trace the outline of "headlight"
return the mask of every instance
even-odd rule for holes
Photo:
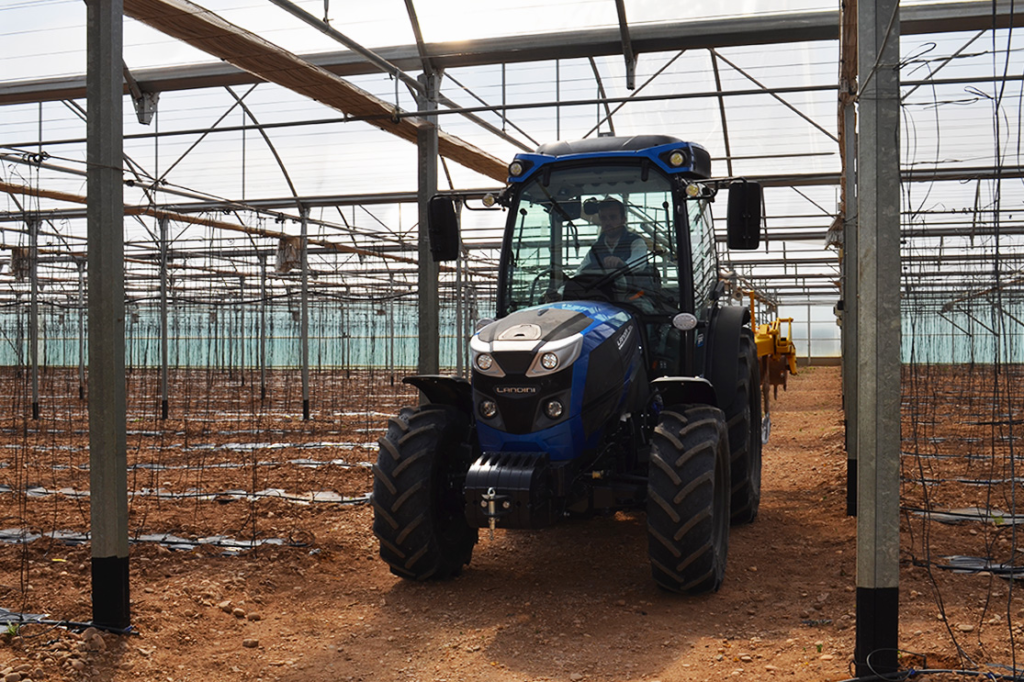
[[[489,419],[495,416],[497,412],[497,407],[495,402],[490,400],[485,400],[480,403],[479,408],[480,415],[484,418]]]
[[[500,364],[493,355],[491,345],[480,340],[479,334],[473,336],[470,342],[471,358],[471,367],[476,371],[488,376],[495,377],[504,377],[505,373],[502,369]]]
[[[563,413],[563,406],[559,400],[550,400],[545,406],[545,412],[548,417],[552,419],[558,419]]]
[[[527,377],[545,376],[556,371],[561,371],[570,366],[579,356],[582,349],[583,339],[582,334],[576,334],[568,338],[544,343],[538,351],[526,373]]]

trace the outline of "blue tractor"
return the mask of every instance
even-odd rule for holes
[[[710,207],[720,189],[728,187],[728,247],[752,250],[759,245],[762,195],[757,182],[711,178],[709,153],[699,145],[667,136],[647,135],[552,143],[516,156],[509,168],[509,184],[493,201],[508,209],[497,289],[497,320],[481,324],[470,342],[472,380],[446,376],[413,376],[404,380],[421,391],[421,403],[391,419],[374,468],[373,525],[382,557],[395,575],[414,580],[451,578],[469,563],[481,528],[527,529],[545,527],[567,516],[646,509],[649,556],[655,583],[672,592],[697,593],[718,590],[724,578],[730,524],[749,523],[757,516],[760,497],[762,422],[759,368],[748,308],[729,304],[719,270]],[[431,248],[436,260],[455,259],[460,244],[453,197],[439,195],[431,200]]]

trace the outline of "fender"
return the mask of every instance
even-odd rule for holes
[[[709,352],[706,361],[705,376],[709,378],[716,391],[718,406],[727,411],[733,401],[738,380],[738,367],[737,360],[739,356],[740,338],[744,325],[750,322],[750,310],[745,306],[725,306],[717,309],[717,314],[713,316],[711,321],[708,345]]]
[[[459,377],[439,375],[416,375],[403,378],[402,382],[418,388],[428,403],[452,405],[473,419],[471,383],[467,380]]]
[[[681,404],[705,404],[718,407],[717,397],[713,385],[707,379],[696,377],[677,377],[660,377],[651,382],[653,387],[662,397],[665,406]]]

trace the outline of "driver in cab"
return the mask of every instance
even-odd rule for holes
[[[609,271],[629,267],[635,267],[645,262],[648,256],[648,248],[645,239],[626,228],[626,214],[624,205],[618,200],[609,198],[601,201],[598,206],[597,216],[601,231],[596,241],[580,263],[578,273],[597,270]]]

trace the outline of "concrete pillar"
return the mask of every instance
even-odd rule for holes
[[[130,624],[126,439],[123,187],[122,180],[123,0],[89,0],[87,7],[87,183],[89,339],[89,391],[91,558],[93,623],[106,627],[127,628]]]
[[[898,616],[900,392],[900,210],[899,27],[898,0],[859,3],[858,12],[859,94],[857,271],[857,363],[856,380],[857,402],[857,622],[855,662],[857,676],[888,674],[897,670]]]

